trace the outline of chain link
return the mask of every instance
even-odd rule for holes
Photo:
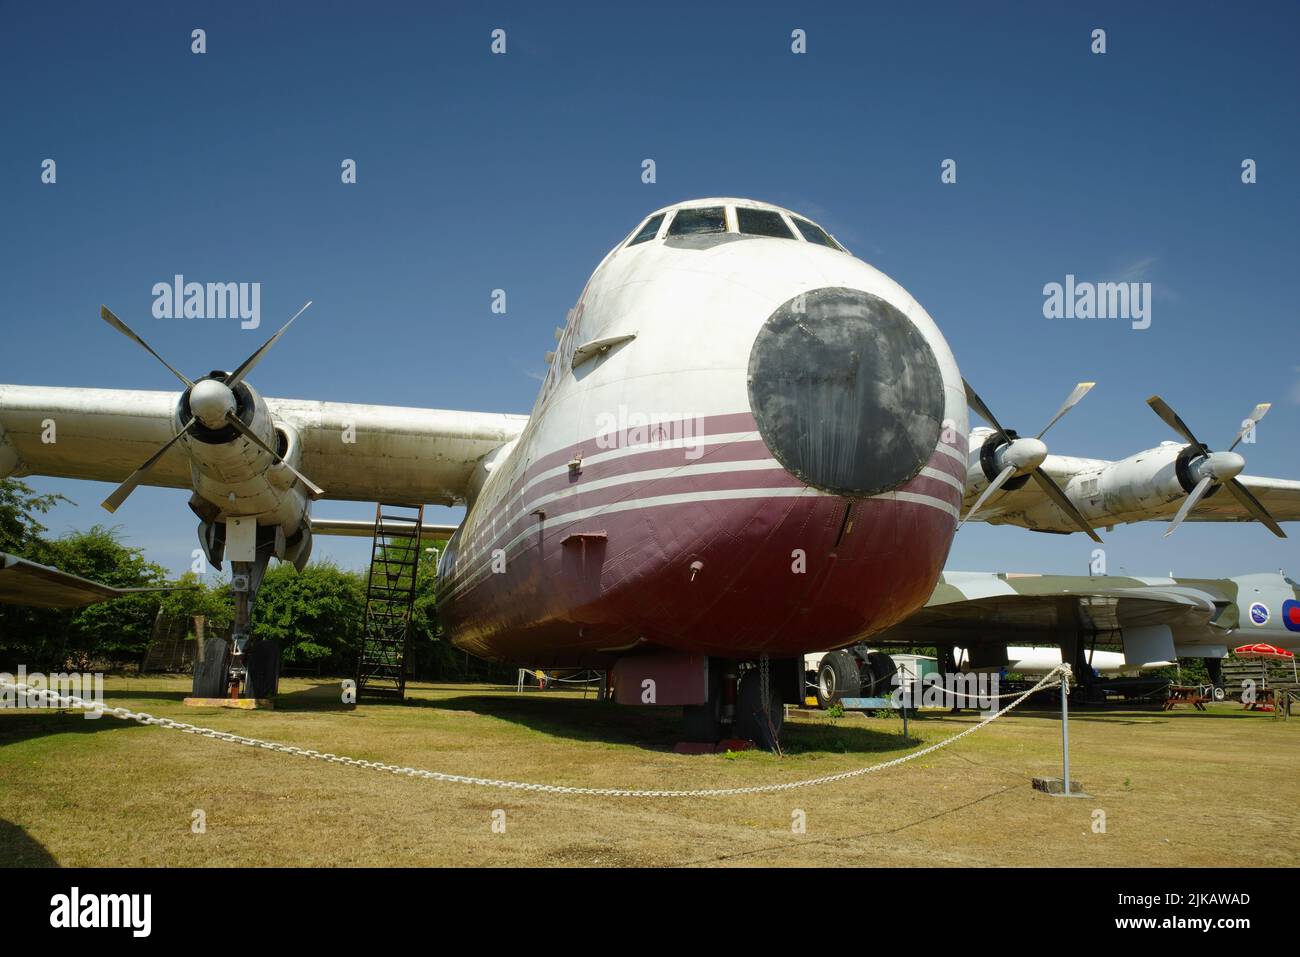
[[[1046,688],[1060,686],[1060,681],[1049,681],[1059,673],[1068,673],[1068,666],[1062,665],[1049,672],[1037,684],[1001,710],[953,736],[919,750],[888,761],[858,769],[794,782],[740,787],[685,790],[659,790],[563,786],[501,780],[445,773],[358,759],[224,732],[118,707],[108,707],[70,695],[59,695],[48,689],[35,689],[0,677],[0,687],[63,708],[72,707],[220,741],[318,760],[427,780],[536,793],[606,797],[673,798],[719,797],[781,792],[843,781],[903,764],[939,750],[981,729],[1015,708],[1031,695]]]

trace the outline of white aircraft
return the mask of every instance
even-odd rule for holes
[[[214,564],[229,558],[237,600],[232,674],[257,688],[263,666],[248,644],[252,603],[269,557],[305,564],[316,531],[350,531],[347,523],[313,521],[310,508],[316,498],[467,505],[439,563],[439,616],[456,645],[481,656],[536,667],[609,667],[616,701],[686,706],[689,738],[716,742],[727,730],[765,741],[782,702],[801,699],[803,652],[843,646],[901,620],[927,600],[942,569],[956,527],[966,470],[967,399],[957,364],[935,322],[901,286],[849,253],[818,225],[786,209],[749,200],[717,198],[675,204],[651,214],[601,261],[566,320],[533,412],[528,417],[264,398],[246,380],[289,324],[231,372],[216,371],[192,380],[170,365],[105,307],[102,318],[164,364],[182,386],[180,393],[0,385],[0,475],[51,475],[122,483],[103,503],[113,511],[139,483],[190,489],[201,544]],[[58,441],[41,441],[50,420]]]
[[[195,694],[215,697],[231,677],[257,695],[278,672],[278,664],[249,640],[252,605],[270,557],[304,565],[314,532],[371,533],[374,527],[312,518],[315,498],[466,505],[460,528],[424,529],[451,537],[439,561],[438,613],[454,644],[483,657],[537,668],[607,668],[619,702],[685,706],[688,738],[715,742],[728,732],[768,743],[780,727],[781,703],[803,699],[803,653],[844,647],[904,620],[930,598],[948,553],[968,484],[967,387],[936,323],[900,285],[852,255],[815,223],[788,210],[752,200],[717,198],[674,204],[648,215],[597,267],[561,329],[541,391],[529,416],[372,406],[261,397],[246,379],[296,317],[231,372],[215,371],[191,381],[105,307],[102,318],[160,361],[182,385],[180,393],[0,385],[0,476],[36,474],[122,483],[103,503],[112,512],[140,483],[188,489],[202,546],[213,565],[230,559],[236,602],[233,648],[225,675],[196,674]]]
[[[1184,521],[1258,521],[1279,537],[1287,537],[1277,522],[1300,520],[1300,481],[1242,475],[1246,460],[1235,450],[1272,406],[1265,403],[1255,407],[1226,451],[1213,451],[1199,440],[1168,404],[1157,395],[1147,399],[1149,405],[1185,442],[1168,441],[1117,461],[1050,455],[1041,437],[1093,387],[1094,382],[1079,383],[1057,413],[1035,437],[1020,437],[1014,430],[1004,429],[981,399],[968,387],[970,406],[993,427],[975,427],[969,435],[970,463],[963,505],[965,519],[1021,526],[1035,531],[1069,533],[1080,529],[1098,542],[1097,528],[1148,520],[1170,520],[1167,537]]]

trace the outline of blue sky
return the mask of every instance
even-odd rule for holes
[[[168,389],[169,374],[97,319],[106,302],[175,364],[193,374],[236,364],[307,298],[316,303],[252,377],[264,395],[514,412],[530,409],[552,333],[601,256],[651,209],[689,196],[746,195],[802,210],[909,289],[943,328],[964,372],[1008,426],[1036,433],[1077,380],[1100,384],[1049,436],[1053,452],[1115,458],[1173,437],[1143,402],[1160,392],[1209,444],[1224,447],[1256,401],[1276,403],[1248,454],[1248,473],[1300,478],[1300,358],[1296,350],[1300,150],[1296,4],[893,4],[670,4],[626,6],[272,3],[0,3],[0,276],[4,276],[0,382]],[[1299,566],[1300,526],[1282,543],[1257,526],[1186,524],[1167,542],[1160,523],[1105,534],[1111,573],[1216,575]],[[33,479],[79,502],[51,516],[55,533],[107,521],[172,570],[188,566],[195,528],[182,491],[142,489],[112,518],[97,507],[108,486]],[[1092,545],[1087,540],[970,524],[958,536],[949,567],[1084,572]],[[263,329],[243,332],[235,322],[153,320],[151,286],[178,273],[203,281],[261,281]],[[1151,328],[1137,332],[1121,321],[1044,320],[1042,287],[1071,273],[1085,280],[1142,279],[1155,288]],[[315,553],[360,568],[369,543],[324,539]],[[317,515],[364,517],[371,506],[322,502]],[[490,55],[490,31],[507,30],[508,54]],[[340,184],[342,159],[358,161],[358,184]],[[57,160],[58,184],[40,184],[40,162]],[[490,313],[491,289],[508,292],[507,315]],[[1258,184],[1240,183],[1244,157],[1258,161]],[[1107,30],[1107,54],[1090,53],[1090,31]],[[940,162],[957,160],[957,184],[940,184]],[[790,53],[792,29],[807,31],[808,54]],[[190,53],[193,28],[206,29],[208,53]],[[642,159],[657,161],[657,183],[641,183]]]

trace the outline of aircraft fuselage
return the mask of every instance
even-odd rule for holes
[[[899,284],[843,250],[798,238],[743,234],[736,229],[739,208],[774,211],[778,208],[742,200],[707,200],[671,208],[646,242],[622,243],[599,264],[569,316],[524,433],[481,463],[464,523],[439,561],[439,615],[458,646],[485,657],[541,666],[601,664],[630,651],[661,649],[742,658],[837,648],[898,622],[927,600],[948,554],[965,485],[967,417],[962,381],[952,354],[933,320]],[[670,234],[675,212],[726,209],[727,231]]]

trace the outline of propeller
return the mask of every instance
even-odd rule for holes
[[[1188,426],[1162,398],[1157,395],[1148,398],[1147,403],[1159,417],[1186,441],[1194,457],[1186,465],[1188,477],[1196,479],[1196,483],[1174,517],[1164,537],[1170,536],[1214,485],[1224,487],[1243,507],[1248,513],[1277,536],[1283,538],[1287,536],[1275,519],[1237,477],[1244,470],[1245,460],[1240,454],[1233,451],[1243,438],[1265,415],[1271,407],[1270,403],[1259,403],[1247,418],[1227,451],[1212,451],[1194,435]]]
[[[309,300],[265,343],[238,366],[235,372],[223,378],[209,378],[194,382],[179,372],[106,306],[101,306],[101,317],[111,326],[151,354],[185,385],[192,416],[178,432],[139,467],[104,500],[101,506],[113,513],[144,480],[149,472],[170,448],[190,432],[197,423],[214,430],[228,426],[284,466],[307,488],[312,500],[324,495],[323,490],[295,468],[276,450],[270,447],[238,417],[234,389],[261,360],[290,326],[311,304]]]
[[[994,428],[996,443],[993,453],[993,462],[1002,467],[958,525],[963,524],[977,514],[992,497],[1010,480],[1019,476],[1028,476],[1082,531],[1099,544],[1101,539],[1058,485],[1041,467],[1047,455],[1047,446],[1042,440],[1043,436],[1095,386],[1095,382],[1079,382],[1055,414],[1034,438],[1021,437],[1003,428],[991,411],[970,385],[963,379],[968,405]]]

